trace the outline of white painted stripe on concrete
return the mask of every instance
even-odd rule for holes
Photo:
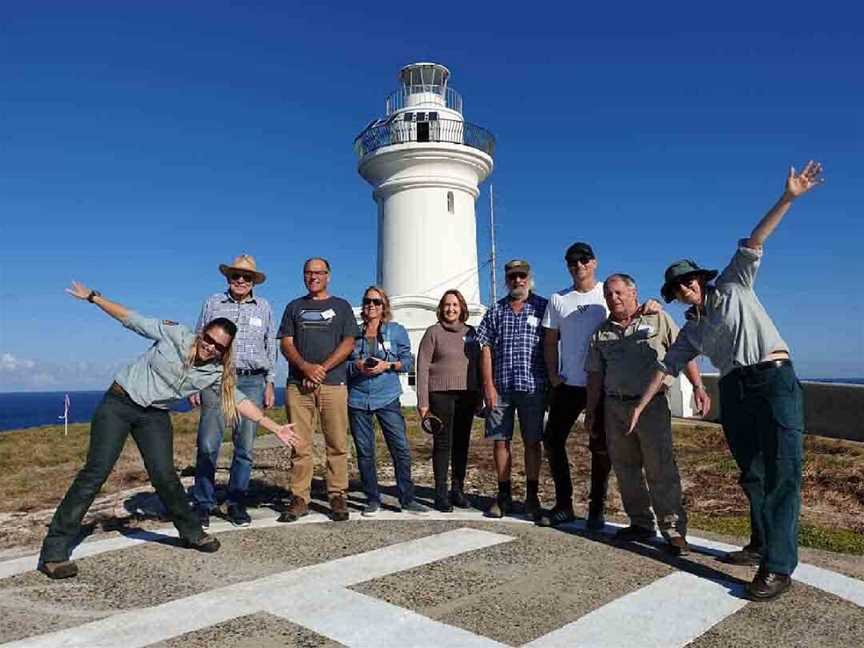
[[[684,646],[703,634],[707,630],[746,605],[748,601],[743,598],[743,587],[726,582],[713,581],[682,572],[677,572],[603,606],[576,621],[525,645],[525,648],[565,648],[587,647],[622,648],[674,647]]]
[[[793,578],[801,582],[839,597],[858,605],[864,608],[864,583],[859,580],[821,568],[806,564],[800,564],[793,574]]]
[[[272,610],[310,628],[305,616],[293,617],[293,610],[301,610],[315,618],[341,613],[338,603],[346,586],[388,575],[455,555],[512,541],[512,537],[480,530],[463,528],[393,545],[351,556],[216,589],[156,606],[121,613],[76,627],[7,644],[11,648],[116,648],[138,648],[262,610]],[[428,620],[440,627],[436,631],[439,636],[449,626]],[[356,621],[340,615],[340,622],[350,625]],[[386,619],[370,617],[369,622],[385,623]],[[395,606],[389,606],[401,616],[406,610]],[[418,628],[421,624],[415,619],[411,627]]]

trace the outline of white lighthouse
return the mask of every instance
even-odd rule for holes
[[[492,171],[495,139],[490,132],[463,119],[461,95],[448,86],[449,69],[436,63],[415,63],[402,68],[398,77],[401,86],[387,98],[385,116],[371,122],[355,140],[354,147],[359,157],[358,172],[373,186],[373,196],[378,208],[378,241],[377,282],[389,293],[395,319],[408,330],[415,354],[424,330],[436,321],[436,307],[443,292],[450,288],[459,288],[468,303],[471,323],[477,323],[485,311],[480,299],[476,231],[475,202],[479,195],[479,185]],[[406,390],[402,404],[412,404],[414,390]]]

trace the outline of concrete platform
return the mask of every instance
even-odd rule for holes
[[[792,591],[776,602],[750,603],[741,595],[753,568],[733,568],[717,561],[717,555],[733,546],[691,536],[694,553],[684,559],[668,556],[661,542],[619,545],[612,542],[613,524],[600,534],[588,534],[580,521],[561,529],[541,529],[521,519],[487,520],[477,511],[415,515],[386,510],[373,519],[352,512],[350,522],[336,523],[316,512],[293,524],[278,524],[270,509],[253,509],[254,525],[240,530],[221,520],[210,526],[223,543],[220,553],[205,555],[178,548],[174,528],[106,535],[82,543],[75,552],[81,571],[79,578],[54,582],[34,571],[35,555],[0,561],[0,642],[10,646],[210,646],[534,646],[827,646],[864,646],[864,582],[821,567],[801,564]]]

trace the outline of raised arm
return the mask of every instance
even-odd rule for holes
[[[127,308],[108,299],[79,282],[73,281],[70,288],[65,289],[67,293],[80,300],[89,301],[95,304],[107,314],[121,322],[125,322],[130,312]]]
[[[819,162],[809,161],[801,173],[796,175],[794,167],[790,167],[786,182],[784,193],[755,227],[746,243],[746,247],[753,249],[760,249],[779,224],[791,206],[793,201],[806,193],[823,182],[822,174],[822,166]]]

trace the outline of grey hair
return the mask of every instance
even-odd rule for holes
[[[638,287],[632,276],[624,273],[613,273],[606,278],[603,283],[604,294],[606,293],[609,283],[616,280],[624,282],[628,287],[638,291]]]
[[[330,272],[331,268],[329,261],[325,258],[321,257],[310,257],[304,262],[303,267],[304,271],[310,262],[317,260],[323,262],[327,271]]]

